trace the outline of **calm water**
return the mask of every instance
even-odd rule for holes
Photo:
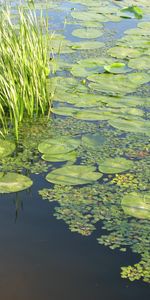
[[[39,190],[51,186],[44,179],[45,173],[42,174],[29,176],[33,179],[34,184],[29,191],[22,192],[1,196],[0,203],[0,239],[1,243],[0,250],[0,300],[61,300],[120,300],[124,300],[128,299],[137,300],[148,300],[150,297],[150,292],[149,285],[141,281],[131,282],[120,277],[120,267],[127,265],[132,265],[138,261],[139,257],[129,249],[124,254],[117,250],[112,251],[108,247],[98,244],[97,239],[100,235],[105,233],[100,222],[96,223],[96,230],[89,236],[83,236],[77,233],[71,232],[63,220],[58,220],[53,216],[54,208],[59,205],[55,202],[53,204],[42,200],[38,193]],[[125,30],[136,27],[137,20],[124,20],[120,23],[107,22],[105,25],[106,32],[109,32],[110,36],[102,37],[98,38],[99,41],[107,41],[113,44],[114,39],[118,39],[122,37]],[[49,9],[49,14],[52,18],[53,28],[58,31],[62,29],[64,19],[69,15],[71,8],[84,9],[81,4],[66,2],[60,4],[60,11]],[[79,39],[70,35],[75,25],[66,25],[65,32],[65,36],[75,43]],[[16,202],[19,203],[19,211],[16,211]]]
[[[132,299],[140,300],[141,298],[145,300],[149,299],[150,294],[149,287],[145,284],[139,282],[134,283],[121,279],[119,272],[122,265],[135,263],[137,258],[130,251],[121,255],[119,251],[112,251],[105,247],[98,244],[95,238],[98,236],[96,232],[89,237],[83,237],[79,234],[71,233],[63,221],[58,221],[52,216],[53,206],[40,199],[37,192],[45,183],[39,176],[35,176],[34,181],[36,183],[32,189],[30,194],[23,192],[19,194],[23,207],[16,222],[15,221],[15,206],[14,204],[15,196],[9,196],[1,197],[0,206],[0,236],[1,240],[0,255],[1,260],[0,277],[0,299],[16,300],[23,299],[36,300],[61,299],[86,299],[91,300],[108,299],[121,300],[130,299],[132,294]],[[100,223],[98,229],[98,235],[100,232]]]

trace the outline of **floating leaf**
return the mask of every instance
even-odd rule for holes
[[[71,161],[76,161],[77,155],[76,151],[71,151],[71,152],[56,154],[44,154],[42,157],[43,160],[51,162],[56,162]]]
[[[90,39],[97,38],[103,35],[103,32],[100,32],[100,30],[91,28],[82,28],[80,29],[75,29],[72,33],[72,35],[80,38],[85,38]]]
[[[104,66],[104,68],[107,72],[115,74],[124,73],[131,71],[129,70],[131,69],[127,68],[126,64],[118,62],[114,62],[116,63],[112,63],[111,65]]]
[[[110,174],[122,173],[123,172],[128,170],[132,168],[134,164],[133,163],[133,162],[124,158],[118,157],[114,157],[116,158],[110,158],[103,160],[105,161],[100,161],[99,166],[99,171],[103,173]]]
[[[92,41],[88,41],[84,42],[79,42],[73,43],[71,48],[74,50],[89,50],[96,49],[100,48],[104,46],[104,44],[105,43],[96,41],[90,42]]]
[[[72,151],[78,148],[79,144],[80,144],[80,140],[79,139],[75,139],[65,136],[54,138],[50,138],[49,140],[43,141],[43,142],[39,144],[38,148],[39,152],[43,153],[47,155],[51,155],[54,156],[57,154],[64,154]]]
[[[90,82],[89,87],[95,90],[111,94],[118,95],[130,93],[135,91],[137,87],[144,83],[149,82],[150,80],[150,76],[149,74],[141,73],[132,73],[130,74],[121,74],[117,75],[109,74],[104,74],[92,75],[88,77],[88,80],[92,81],[95,83],[91,83]]]
[[[56,107],[51,110],[52,112],[53,113],[58,115],[67,116],[74,116],[75,113],[78,112],[78,109],[73,107],[61,106],[57,107]]]
[[[8,173],[0,172],[0,193],[9,193],[21,191],[26,189],[30,187],[33,183],[31,179],[26,176],[20,174],[14,173]]]
[[[150,121],[147,121],[141,118],[134,119],[133,116],[131,120],[131,117],[129,120],[128,118],[124,119],[118,118],[109,120],[109,124],[114,127],[121,130],[129,132],[144,133],[142,134],[150,135]]]
[[[138,57],[142,55],[142,51],[141,49],[137,49],[126,47],[125,48],[125,44],[123,48],[123,46],[121,47],[117,46],[109,49],[107,52],[109,54],[114,57],[119,58],[133,58]]]
[[[86,166],[75,165],[71,166],[65,166],[61,168],[56,169],[48,174],[46,177],[47,181],[51,182],[55,184],[66,185],[78,185],[92,183],[96,181],[102,177],[102,174],[98,172],[96,172],[96,168],[92,166]]]
[[[129,60],[128,66],[134,69],[141,70],[146,70],[150,69],[150,56],[141,56],[140,58],[136,58]]]
[[[0,143],[0,159],[9,155],[13,153],[16,147],[14,143],[10,141],[6,140],[2,140],[1,138]]]
[[[146,219],[150,219],[150,193],[139,193],[133,192],[124,196],[121,202],[122,207],[125,213],[126,214],[137,218]]]

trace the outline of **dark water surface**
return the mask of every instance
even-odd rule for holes
[[[56,300],[62,299],[63,300],[91,300],[108,299],[119,300],[133,299],[138,300],[149,300],[150,292],[148,285],[140,282],[133,283],[120,278],[120,267],[128,262],[128,264],[132,264],[136,262],[137,257],[130,252],[122,254],[118,251],[112,251],[104,246],[98,245],[96,239],[97,231],[88,238],[75,233],[71,233],[63,221],[58,221],[52,216],[53,206],[46,201],[42,201],[38,195],[37,190],[45,184],[40,176],[34,176],[34,188],[32,188],[30,193],[26,192],[19,193],[19,198],[22,202],[22,208],[16,221],[15,220],[15,195],[2,197],[0,203],[0,239],[1,243],[0,250],[0,299],[11,300],[38,300],[42,299],[47,300],[51,299]],[[100,225],[97,233],[100,235]]]

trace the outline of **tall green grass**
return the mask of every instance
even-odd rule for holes
[[[47,90],[47,78],[49,71],[49,55],[48,50],[49,46],[48,43],[49,41],[48,26],[43,16],[37,17],[35,11],[27,9],[19,8],[14,23],[14,17],[12,20],[10,8],[5,8],[0,13],[0,127],[0,133],[5,134],[8,130],[10,125],[14,127],[16,136],[18,139],[18,130],[20,122],[27,116],[32,118],[48,111],[51,105]]]

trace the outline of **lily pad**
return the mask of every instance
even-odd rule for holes
[[[66,185],[78,185],[92,183],[96,181],[102,177],[102,174],[98,172],[96,172],[96,168],[92,166],[74,165],[72,166],[65,166],[61,168],[56,169],[48,174],[46,177],[47,181],[48,181],[55,184]]]
[[[133,117],[129,119],[129,118],[124,119],[120,118],[118,118],[109,120],[109,124],[114,127],[121,130],[125,131],[130,132],[142,133],[148,135],[149,137],[150,133],[150,121],[142,119],[143,118],[138,118],[134,119]]]
[[[95,41],[91,42],[93,41],[88,41],[84,42],[79,42],[73,43],[71,48],[74,50],[89,50],[96,49],[100,48],[104,46],[104,43],[103,42]]]
[[[122,173],[123,172],[128,170],[132,168],[134,164],[133,163],[133,162],[124,158],[118,157],[114,158],[109,158],[104,160],[99,163],[99,171],[103,173],[110,174]]]
[[[20,174],[14,173],[9,172],[9,173],[0,172],[0,193],[9,193],[21,191],[26,189],[30,187],[33,183],[31,179],[26,176]]]
[[[140,58],[136,58],[129,60],[128,66],[131,68],[139,70],[145,70],[150,69],[150,56],[141,56]]]
[[[2,140],[1,138],[0,143],[0,159],[5,157],[8,156],[13,153],[16,147],[14,143],[10,141],[6,140]]]
[[[110,74],[101,74],[88,76],[88,80],[94,82],[89,84],[89,87],[95,90],[103,92],[114,95],[121,95],[136,91],[136,88],[142,84],[150,81],[150,76],[149,74],[141,73],[130,73],[128,74],[116,74],[118,75]]]
[[[133,58],[138,57],[142,55],[142,51],[141,49],[137,49],[126,47],[121,46],[123,47],[121,47],[118,46],[111,48],[106,52],[109,54],[113,57],[120,58]]]
[[[75,29],[72,33],[72,35],[77,37],[82,38],[90,39],[97,38],[103,35],[103,31],[102,33],[100,30],[93,28],[95,29],[91,28],[82,28],[80,29]]]
[[[56,162],[71,161],[76,161],[77,155],[76,151],[71,151],[71,152],[56,154],[44,154],[42,157],[43,160],[51,162]]]
[[[133,192],[124,196],[121,202],[122,207],[125,213],[126,214],[137,218],[146,219],[150,219],[150,193],[139,193]]]
[[[105,71],[109,72],[110,73],[117,74],[129,72],[130,70],[126,65],[125,63],[115,62],[116,63],[112,63],[111,65],[104,66]]]
[[[74,116],[75,113],[79,111],[77,108],[64,106],[60,106],[56,107],[51,110],[52,112],[53,113],[57,115],[66,116]]]
[[[43,142],[39,144],[38,148],[39,152],[43,153],[47,155],[51,155],[54,156],[57,154],[64,154],[72,151],[78,148],[79,144],[80,144],[80,140],[79,139],[75,139],[68,137],[64,136],[60,137],[62,136],[55,138],[50,138],[49,140],[43,141]]]

